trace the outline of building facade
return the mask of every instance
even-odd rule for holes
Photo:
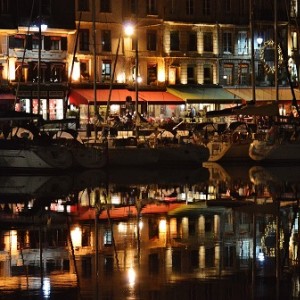
[[[3,17],[0,34],[1,44],[1,81],[15,86],[21,110],[25,100],[26,111],[35,112],[42,109],[44,118],[62,118],[66,113],[70,104],[68,88],[91,88],[95,81],[100,88],[108,89],[110,84],[116,85],[120,88],[134,89],[137,80],[141,80],[138,89],[163,90],[179,85],[208,87],[239,88],[255,86],[260,87],[274,87],[276,75],[281,88],[288,86],[287,73],[295,86],[298,82],[299,57],[298,26],[298,0],[289,0],[287,6],[281,1],[266,2],[258,0],[247,1],[233,0],[220,1],[214,0],[188,1],[170,0],[159,1],[155,0],[140,1],[134,0],[76,0],[63,3],[54,0],[26,1],[14,0],[2,6],[0,12]],[[51,99],[62,99],[59,110],[59,114],[51,114]],[[38,28],[33,26],[37,21],[49,23],[46,31],[39,32]],[[125,34],[124,27],[130,22],[136,28],[131,36]],[[158,115],[160,111],[167,111],[156,105],[152,107],[152,114]],[[277,56],[279,69],[275,68],[275,42],[278,46]],[[216,103],[210,103],[209,110],[220,108]],[[198,109],[205,107],[205,99],[201,99]],[[35,2],[32,15],[30,9]],[[70,101],[78,106],[83,104]],[[47,86],[46,91],[41,85]]]

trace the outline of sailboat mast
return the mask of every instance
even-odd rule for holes
[[[274,80],[275,80],[276,102],[277,104],[279,99],[278,79],[278,29],[277,10],[277,0],[274,0],[274,45],[275,49],[274,54],[274,58],[275,74],[274,72],[275,77]]]
[[[99,116],[99,112],[97,108],[97,88],[96,83],[97,77],[96,79],[97,71],[97,66],[96,47],[96,17],[95,13],[96,11],[95,0],[92,0],[92,14],[93,40],[93,70],[94,76],[93,83],[94,101],[94,108],[95,116]]]
[[[253,0],[249,0],[249,10],[250,14],[249,18],[250,20],[250,27],[251,45],[251,68],[252,70],[251,75],[252,93],[252,101],[255,105],[256,101],[255,80],[255,60],[254,41],[254,22],[253,18],[254,12],[254,7]]]

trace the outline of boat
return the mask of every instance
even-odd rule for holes
[[[29,140],[15,139],[9,140],[5,139],[0,141],[0,167],[3,171],[4,169],[31,170],[55,170],[53,169],[61,170],[70,169],[73,165],[73,160],[70,151],[66,148],[54,145],[40,144],[34,142]]]
[[[97,169],[105,167],[107,164],[107,156],[104,149],[102,151],[100,148],[92,147],[87,144],[83,143],[77,131],[72,129],[67,129],[63,130],[59,130],[53,135],[52,140],[53,142],[66,148],[71,152],[73,160],[73,168]]]
[[[89,148],[77,141],[61,139],[52,139],[49,132],[43,131],[34,123],[29,121],[18,123],[20,120],[17,113],[14,118],[11,125],[7,118],[2,120],[0,117],[2,133],[0,140],[0,168],[4,169],[13,170],[35,171],[66,170],[81,168],[100,168],[105,166],[106,162],[106,157],[99,149]]]
[[[89,142],[93,147],[100,148],[106,148],[107,156],[107,166],[193,166],[198,167],[209,158],[209,150],[204,144],[192,143],[191,141],[181,142],[178,140],[174,140],[173,137],[167,137],[160,139],[156,134],[152,134],[146,137],[134,137],[132,132],[125,135],[116,137],[108,138],[105,142],[101,141],[96,142],[91,140]]]
[[[215,131],[215,135],[211,138],[207,144],[210,154],[209,161],[214,162],[226,162],[241,161],[250,160],[249,155],[249,147],[252,140],[253,133],[256,131],[255,124],[248,124],[245,122],[236,121],[231,123],[227,129],[223,132],[219,134]]]
[[[259,162],[263,162],[267,163],[274,162],[280,162],[285,163],[291,162],[296,163],[300,161],[300,149],[299,128],[299,124],[282,122],[277,122],[270,128],[263,139],[256,138],[250,145],[249,150],[249,155],[252,160]]]

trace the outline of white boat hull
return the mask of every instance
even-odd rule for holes
[[[63,148],[59,147],[39,147],[41,146],[35,147],[33,146],[22,149],[9,149],[5,148],[0,150],[0,168],[9,169],[19,169],[17,170],[26,169],[38,170],[61,169],[67,169],[72,167],[73,161],[71,153],[67,150]]]
[[[173,164],[178,165],[183,164],[185,165],[200,164],[208,160],[209,156],[209,152],[207,148],[203,146],[193,145],[173,145],[169,147],[165,146],[154,148],[123,147],[114,147],[108,148],[108,165],[117,166],[128,166],[161,165],[171,165]]]
[[[219,142],[211,142],[206,146],[209,148],[210,154],[209,161],[213,162],[236,161],[241,161],[250,160],[249,154],[249,150],[250,142],[237,143]]]
[[[287,142],[283,143],[277,143],[271,144],[265,141],[254,140],[251,144],[249,148],[249,155],[251,159],[255,161],[274,162],[293,162],[300,161],[300,143]]]

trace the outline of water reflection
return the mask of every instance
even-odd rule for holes
[[[69,296],[75,299],[240,299],[242,294],[244,299],[277,299],[299,297],[298,250],[298,229],[299,225],[298,204],[299,166],[253,166],[221,165],[214,163],[205,163],[201,169],[162,169],[144,170],[112,169],[105,171],[92,171],[74,174],[28,176],[20,174],[7,174],[0,179],[0,299],[61,299]]]

